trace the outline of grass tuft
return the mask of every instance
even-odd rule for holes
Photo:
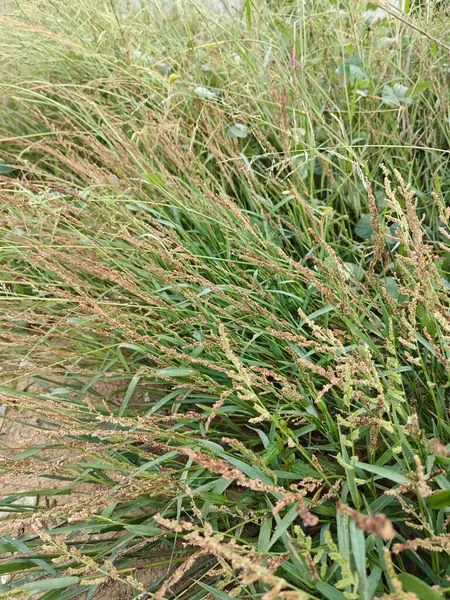
[[[0,90],[1,278],[2,420],[30,425],[42,440],[14,454],[2,443],[1,476],[8,490],[0,500],[1,598],[24,597],[57,600],[102,598],[105,584],[120,584],[129,598],[248,600],[443,600],[450,589],[449,393],[450,383],[450,154],[448,12],[440,2],[409,2],[406,12],[374,16],[378,4],[340,0],[250,3],[226,18],[191,2],[168,14],[151,3],[26,0],[7,7],[0,19]],[[38,477],[38,487],[10,487],[16,477]]]

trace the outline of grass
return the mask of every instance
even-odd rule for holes
[[[2,460],[3,476],[40,473],[49,486],[40,490],[20,490],[1,499],[1,508],[12,513],[2,524],[0,574],[10,576],[0,587],[2,599],[24,594],[45,599],[93,598],[105,580],[117,580],[139,598],[301,600],[444,599],[449,586],[450,428],[447,402],[450,384],[449,253],[450,144],[448,14],[437,2],[412,3],[407,14],[371,23],[366,3],[320,0],[263,5],[247,1],[242,13],[222,22],[199,6],[188,4],[181,18],[164,18],[153,6],[124,12],[115,2],[25,0],[0,19],[2,206],[1,240],[2,404],[34,411],[46,441],[38,448]],[[51,496],[66,496],[64,504],[21,507],[20,499],[29,495]],[[164,574],[144,587],[138,569],[165,566]],[[18,381],[31,375],[43,392],[18,392]]]

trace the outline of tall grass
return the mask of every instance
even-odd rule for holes
[[[186,5],[180,17],[165,18],[153,5],[127,11],[114,2],[57,2],[26,0],[0,20],[2,203],[2,404],[33,410],[47,438],[45,446],[3,459],[3,473],[38,473],[48,480],[48,489],[18,491],[1,499],[2,509],[12,513],[2,524],[0,573],[12,576],[0,587],[4,598],[25,592],[46,599],[92,598],[107,579],[121,581],[133,597],[196,599],[443,599],[449,586],[449,425],[447,399],[450,384],[449,253],[449,119],[447,15],[430,3],[412,5],[406,15],[371,23],[370,6],[355,2],[247,3],[242,14],[221,22],[199,5]],[[23,496],[66,497],[58,505],[20,506]],[[140,572],[155,565],[166,567],[164,574],[144,587]],[[16,391],[24,374],[40,382],[42,393]]]

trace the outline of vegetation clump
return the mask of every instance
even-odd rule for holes
[[[25,0],[0,18],[0,80],[1,288],[0,308],[2,353],[0,398],[5,422],[29,423],[42,434],[41,442],[15,453],[2,441],[0,475],[8,491],[0,499],[0,598],[38,597],[44,600],[98,599],[106,582],[120,583],[129,598],[248,600],[443,600],[450,589],[449,389],[450,385],[450,156],[448,12],[437,2],[411,3],[404,9],[350,0],[250,2],[223,21],[200,5],[185,5],[182,19],[172,14],[156,18],[151,3],[127,7],[112,1]],[[39,488],[11,488],[11,481],[21,475],[39,476]]]

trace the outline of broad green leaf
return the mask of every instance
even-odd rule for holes
[[[341,65],[335,72],[346,76],[351,84],[353,84],[358,81],[368,79],[367,74],[363,68],[361,59],[357,56],[352,56],[345,61],[343,65]]]
[[[397,282],[393,277],[389,276],[387,276],[385,280],[386,286],[386,288],[389,294],[393,299],[398,300],[400,295],[400,294]]]
[[[281,451],[280,444],[276,441],[271,443],[267,446],[263,452],[262,451],[261,457],[264,463],[264,464],[268,465],[275,458],[279,455]]]
[[[15,546],[11,544],[7,543],[1,543],[0,546],[0,555],[7,553],[14,552],[15,550]]]
[[[346,559],[348,560],[350,556],[350,547],[349,524],[349,516],[339,511],[336,512],[337,535],[339,550],[340,554]]]
[[[371,237],[374,233],[371,222],[371,215],[367,213],[368,214],[363,214],[357,222],[355,226],[355,234],[362,239],[367,239]]]
[[[358,509],[361,507],[362,503],[361,496],[359,492],[354,465],[354,461],[349,457],[346,446],[343,443],[341,438],[341,452],[337,456],[338,461],[345,469],[347,479],[347,483],[353,502]]]
[[[156,375],[166,377],[182,377],[191,376],[196,374],[195,370],[190,368],[176,367],[169,367],[167,368],[159,369],[155,371]]]
[[[14,549],[26,554],[29,553],[30,549],[25,543],[8,535],[4,535],[4,539],[6,543],[11,545]],[[58,574],[54,567],[46,561],[42,559],[29,559],[34,563],[41,569],[56,578]]]
[[[367,592],[368,598],[372,599],[375,595],[376,590],[382,574],[382,570],[379,566],[374,566],[372,571],[367,580]]]
[[[297,466],[293,464],[292,469],[294,470],[290,471],[274,470],[275,476],[276,474],[277,479],[291,479],[293,480],[302,479],[306,477],[314,477],[317,475],[317,471],[305,464],[303,469],[301,466],[297,472]]]
[[[90,462],[78,462],[77,465],[84,468],[105,470],[114,471],[122,470],[124,468],[123,466],[115,465],[108,463],[99,460],[99,461],[88,463]]]
[[[392,87],[388,85],[384,86],[382,90],[382,94],[383,103],[391,107],[398,107],[402,105],[412,104],[413,98],[407,95],[409,88],[396,82]]]
[[[0,164],[0,174],[2,175],[6,175],[10,173],[13,169],[10,165],[4,164]]]
[[[9,457],[13,460],[21,460],[35,455],[41,452],[41,448],[36,448],[32,449],[29,449]]]
[[[91,600],[94,598],[94,594],[97,588],[98,583],[97,585],[93,586],[92,585],[78,586],[75,588],[69,588],[64,591],[60,590],[55,590],[46,592],[41,596],[39,596],[39,600],[71,600],[74,598],[78,599],[83,598],[83,600]],[[87,595],[83,595],[84,592]]]
[[[287,530],[293,522],[298,516],[297,508],[294,504],[281,520],[278,516],[276,517],[277,525],[274,531],[271,539],[267,548],[267,551],[272,547],[277,540],[287,532]]]
[[[160,463],[168,460],[178,455],[176,451],[171,451],[159,456],[156,458],[141,465],[139,469],[135,472],[135,476],[137,476],[143,471],[149,470],[156,466]]]
[[[344,318],[346,324],[349,329],[352,333],[366,344],[372,349],[375,354],[379,352],[379,350],[376,346],[373,340],[367,334],[367,329],[365,333],[361,328],[360,328],[355,325],[350,319]]]
[[[265,483],[273,483],[273,481],[257,467],[249,465],[241,460],[229,455],[221,452],[217,454],[219,454],[221,458],[232,464],[242,471],[246,475],[253,480],[257,479],[262,481]]]
[[[223,494],[226,490],[232,484],[231,480],[219,479],[216,483],[212,482],[214,486],[212,492],[213,493],[218,495],[223,496]],[[202,516],[205,520],[209,513],[211,506],[213,502],[209,500],[206,500],[202,508]],[[200,486],[196,491],[197,495],[199,493],[204,494],[201,492],[201,488],[205,486]],[[208,491],[205,489],[206,493]],[[228,499],[225,500],[228,502]]]
[[[249,130],[247,126],[241,123],[236,123],[231,127],[229,128],[227,133],[229,137],[234,138],[238,138],[245,139],[248,135]]]
[[[355,263],[351,262],[345,262],[344,264],[349,272],[356,280],[357,281],[362,281],[364,278],[364,269],[359,265]]]
[[[236,600],[226,593],[220,590],[218,590],[198,580],[197,584],[199,585],[211,594],[215,598],[219,600]]]
[[[22,496],[10,503],[0,503],[0,507],[7,510],[0,510],[0,518],[3,518],[9,515],[10,512],[23,512],[28,507],[35,507],[37,503],[37,499],[36,496]]]
[[[450,506],[450,490],[446,490],[444,491],[440,491],[433,494],[427,497],[425,501],[428,506],[435,509],[441,509]]]
[[[217,494],[219,493],[205,491],[205,492],[201,493],[201,498],[215,505],[219,506],[223,506],[227,504],[228,504],[228,499],[222,494]]]
[[[258,552],[266,552],[269,546],[270,542],[270,536],[272,528],[272,517],[266,517],[261,523],[259,532],[258,543]]]
[[[290,579],[297,580],[302,584],[307,583],[305,584],[309,587],[312,581],[311,574],[309,569],[303,557],[298,552],[286,534],[283,539],[291,557],[291,561],[285,561],[283,564],[283,571],[290,575]]]
[[[137,535],[148,537],[153,537],[157,535],[161,534],[162,530],[157,527],[149,525],[143,524],[138,525],[125,525],[125,529]]]
[[[23,586],[26,589],[31,591],[31,593],[37,593],[45,590],[60,589],[72,586],[80,582],[80,578],[76,576],[70,576],[68,577],[61,577],[44,579],[32,582]]]
[[[432,81],[428,80],[420,80],[415,83],[413,87],[409,89],[406,95],[407,97],[411,97],[419,95],[429,88],[433,85]]]
[[[120,344],[119,343],[118,348],[126,348],[143,354],[147,354],[147,353],[146,349],[142,346],[136,345],[137,344],[126,343],[124,342]]]
[[[390,225],[385,234],[385,238],[386,242],[389,246],[393,248],[400,243],[401,239],[399,236],[401,229],[399,223],[395,223]]]
[[[33,561],[26,559],[16,559],[18,560],[13,560],[5,562],[0,562],[0,575],[8,574],[14,572],[19,571],[26,570],[30,568],[35,567],[35,563]]]
[[[402,573],[398,575],[398,577],[405,591],[413,593],[421,600],[444,600],[444,596],[435,590],[422,580],[418,578],[413,575],[406,573]]]
[[[61,495],[66,495],[72,492],[71,486],[66,488],[45,488],[34,490],[26,490],[26,496],[39,496],[44,497],[42,496]],[[22,492],[18,492],[16,493],[12,493],[7,496],[9,498],[22,498],[25,494]]]
[[[365,538],[364,533],[361,529],[357,528],[354,521],[351,521],[349,526],[352,551],[352,555],[358,575],[359,589],[361,600],[370,600],[368,596],[366,565],[366,555]]]
[[[318,580],[314,582],[317,590],[328,600],[347,600],[343,593],[327,583]]]
[[[283,569],[305,584],[309,587],[312,581],[311,572],[303,556],[298,552],[296,547],[292,542],[291,536],[288,532],[284,532],[282,536],[282,541],[285,547],[288,551],[292,562],[286,561],[283,564]]]
[[[355,464],[356,467],[368,472],[372,473],[378,476],[395,482],[400,484],[409,482],[408,478],[404,475],[400,473],[392,467],[380,467],[376,465],[367,464],[357,461]]]
[[[441,280],[442,284],[446,290],[450,290],[450,281],[446,278],[445,277],[441,277]]]

